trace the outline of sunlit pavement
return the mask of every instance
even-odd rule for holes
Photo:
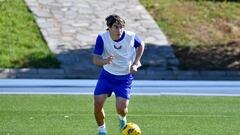
[[[180,80],[182,81],[152,80],[134,80],[132,94],[135,95],[173,95],[206,96],[240,96],[240,81],[186,81]],[[0,94],[92,94],[94,90],[97,80],[87,80],[75,79],[71,80],[67,79],[0,79]]]

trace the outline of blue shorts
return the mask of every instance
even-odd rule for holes
[[[103,69],[102,70],[99,77],[94,93],[94,95],[98,95],[107,94],[109,98],[111,95],[113,91],[116,97],[121,97],[126,99],[130,99],[130,94],[132,85],[132,81],[134,77],[133,74],[121,75],[114,75],[110,73]]]

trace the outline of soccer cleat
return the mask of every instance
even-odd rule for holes
[[[101,132],[99,132],[98,135],[107,135],[107,133]]]

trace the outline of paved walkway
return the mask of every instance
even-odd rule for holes
[[[105,30],[106,26],[104,21],[105,17],[112,13],[116,13],[123,17],[126,21],[126,29],[134,31],[147,43],[159,45],[169,45],[165,36],[160,30],[154,21],[144,8],[144,7],[139,4],[138,0],[107,0],[99,2],[98,0],[60,0],[62,1],[54,0],[25,0],[29,6],[31,10],[36,17],[37,22],[41,29],[41,31],[49,45],[52,51],[58,54],[70,49],[91,48],[95,41],[97,34]]]
[[[91,71],[97,67],[92,64],[91,55],[92,49],[94,45],[97,34],[98,34],[106,29],[105,21],[104,20],[109,14],[116,13],[123,17],[126,21],[126,29],[132,31],[136,32],[139,36],[147,45],[142,61],[144,67],[152,67],[156,70],[176,69],[178,62],[171,47],[168,42],[166,37],[159,28],[152,18],[138,0],[107,0],[103,1],[93,0],[25,0],[30,9],[35,16],[40,29],[52,52],[56,54],[58,59],[62,62],[62,67],[66,73],[74,74],[80,71],[90,70]]]
[[[131,92],[132,95],[166,95],[170,96],[174,95],[181,96],[240,96],[240,81],[187,81],[183,80],[179,81],[173,80],[175,81],[155,80],[156,81],[148,80],[133,80],[133,86]],[[22,80],[16,79],[0,79],[0,94],[88,94],[92,95],[97,81],[96,79],[87,80],[71,79],[20,79]]]

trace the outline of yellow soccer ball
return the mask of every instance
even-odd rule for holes
[[[138,125],[134,123],[130,122],[131,123],[128,123],[124,126],[122,130],[121,135],[141,135],[141,131]]]

